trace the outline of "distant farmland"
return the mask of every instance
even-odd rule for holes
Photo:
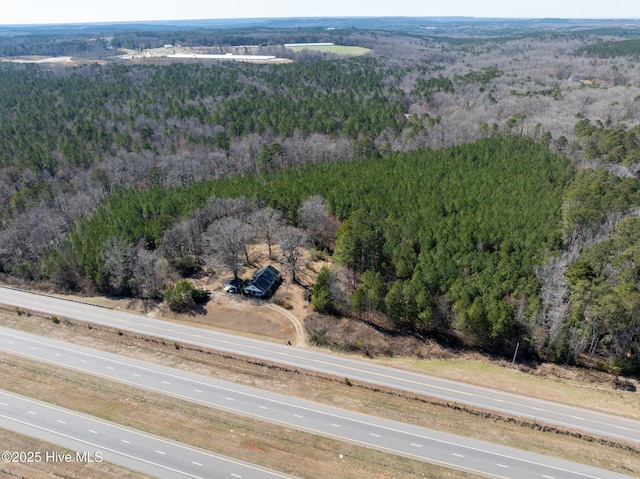
[[[315,45],[312,44],[308,45],[302,45],[288,46],[288,48],[296,52],[303,50],[312,50],[327,53],[331,53],[341,55],[348,55],[353,56],[364,55],[370,53],[371,49],[355,46],[327,45]]]

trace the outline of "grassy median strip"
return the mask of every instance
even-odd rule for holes
[[[640,478],[640,450],[637,446],[560,428],[401,392],[357,383],[346,378],[336,378],[309,372],[294,370],[278,365],[182,345],[169,344],[155,338],[68,321],[53,322],[42,316],[15,315],[5,311],[0,317],[2,324],[108,351],[276,392],[365,413],[582,463]],[[151,425],[160,417],[164,420],[179,412],[187,415],[170,419],[156,433],[163,435],[170,433],[189,439],[203,429],[215,431],[228,452],[216,451],[237,457],[240,452],[250,451],[244,459],[253,462],[262,457],[270,460],[260,464],[304,477],[327,477],[321,464],[329,464],[346,477],[399,477],[413,477],[469,477],[455,472],[432,472],[429,466],[373,451],[238,417],[227,423],[232,416],[172,399],[135,390],[97,379],[58,370],[55,374],[66,378],[67,385],[58,392],[69,388],[69,380],[86,384],[84,393],[72,402],[82,408],[83,398],[105,388],[113,396],[104,400],[100,410],[91,413],[113,420],[124,411],[132,411],[133,427],[144,428],[148,400],[169,408],[167,412],[156,411],[147,418]],[[273,464],[285,465],[303,456],[311,459],[304,471],[284,469]],[[30,383],[15,386],[14,390],[23,393]],[[42,372],[35,376],[45,383],[49,373]],[[409,473],[416,467],[425,467],[427,472]],[[30,369],[42,370],[48,367],[31,364]],[[54,380],[51,401],[57,400]],[[325,451],[323,457],[313,461],[318,451]],[[182,431],[175,431],[172,425],[180,423]],[[22,374],[13,380],[23,382]],[[37,394],[41,386],[32,391]],[[27,367],[26,363],[15,368]]]
[[[143,390],[6,354],[0,352],[0,376],[6,378],[2,388],[31,397],[222,454],[305,478],[390,478],[394,477],[413,478],[436,478],[469,479],[475,476],[408,459],[243,417]],[[82,471],[66,477],[87,477],[88,464]],[[105,475],[109,471],[100,471],[100,477],[126,477],[115,471],[113,476]],[[10,448],[23,447],[15,442]]]

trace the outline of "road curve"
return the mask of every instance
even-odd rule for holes
[[[105,326],[158,337],[173,342],[189,344],[284,364],[292,368],[304,369],[397,389],[433,397],[452,402],[488,409],[507,414],[640,444],[640,421],[513,394],[384,366],[369,361],[324,353],[306,348],[298,348],[194,327],[175,322],[170,322],[53,297],[8,288],[0,287],[0,303]]]
[[[361,414],[219,380],[80,346],[0,327],[0,350],[9,353],[169,395],[192,402],[315,434],[406,457],[468,472],[490,478],[547,479],[551,478],[576,479],[617,479],[625,477],[620,474],[457,436]]]
[[[90,416],[39,401],[0,389],[0,427],[64,447],[79,454],[70,454],[68,458],[44,449],[37,451],[11,451],[2,449],[0,459],[0,466],[10,469],[13,462],[81,462],[85,464],[103,461],[115,464],[156,477],[167,479],[295,479],[291,476],[230,458]]]

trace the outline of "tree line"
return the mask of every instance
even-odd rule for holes
[[[563,191],[574,172],[568,163],[532,142],[509,137],[495,138],[440,151],[425,150],[350,162],[338,162],[281,170],[272,174],[243,175],[215,182],[198,183],[173,190],[161,187],[117,192],[95,214],[78,224],[65,244],[46,260],[43,270],[50,278],[76,278],[75,285],[88,281],[101,291],[115,291],[109,259],[119,245],[159,253],[169,264],[186,275],[201,265],[203,246],[199,239],[204,233],[211,244],[222,244],[215,232],[231,229],[246,240],[249,220],[222,225],[213,222],[222,198],[244,197],[245,218],[250,210],[266,207],[281,212],[282,218],[303,229],[317,249],[328,248],[335,260],[350,271],[349,303],[357,310],[380,311],[393,319],[400,330],[427,334],[453,330],[470,345],[497,350],[511,348],[513,340],[527,340],[540,306],[535,268],[545,254],[561,249],[560,217]],[[304,217],[326,218],[328,210],[343,223],[332,238],[331,228],[321,221],[306,221]],[[236,264],[243,250],[231,247],[229,265]],[[126,293],[118,280],[117,291]],[[218,226],[205,234],[212,223]],[[310,203],[308,198],[324,198]]]

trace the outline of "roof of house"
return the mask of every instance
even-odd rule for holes
[[[269,265],[262,268],[257,271],[250,282],[248,286],[252,286],[265,293],[270,289],[280,276],[280,272],[275,268]]]

